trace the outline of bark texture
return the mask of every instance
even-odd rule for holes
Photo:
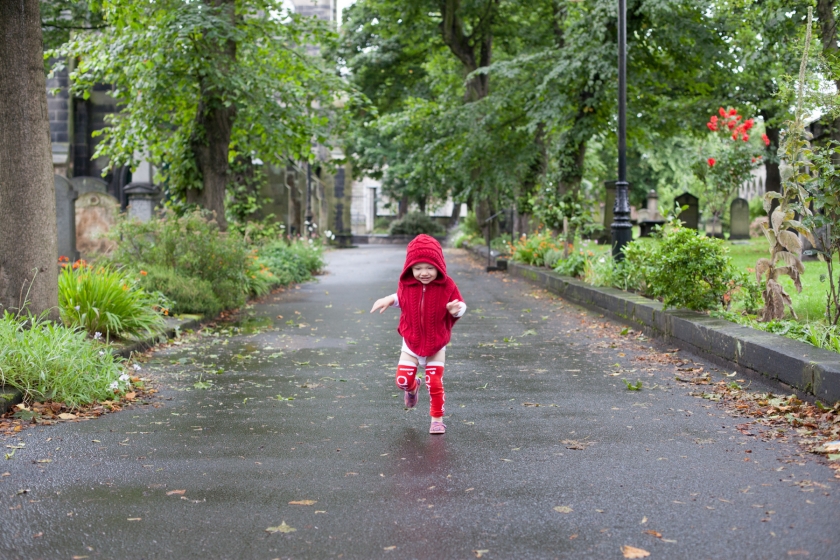
[[[191,140],[191,145],[197,166],[202,176],[203,187],[201,190],[191,189],[187,191],[187,200],[215,213],[217,222],[222,231],[226,231],[225,201],[229,167],[228,159],[231,134],[236,116],[236,109],[233,104],[225,105],[224,93],[206,79],[202,79],[200,84],[201,96],[197,113],[195,131]],[[215,51],[222,67],[232,68],[236,58],[236,44],[232,39],[224,42],[211,45],[210,49]],[[234,23],[235,15],[235,4],[233,0],[214,0],[209,2],[212,6],[217,7]]]
[[[37,313],[49,310],[51,319],[58,319],[56,207],[44,68],[39,0],[0,1],[0,311],[14,311],[22,306],[27,296],[30,311]]]

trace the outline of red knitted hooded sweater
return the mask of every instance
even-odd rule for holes
[[[461,295],[455,283],[446,273],[446,265],[440,244],[431,236],[420,234],[409,243],[404,267],[400,277],[397,293],[401,313],[398,331],[404,338],[409,348],[419,356],[431,356],[449,343],[452,327],[457,320],[446,310],[446,304],[455,300],[462,301]],[[419,263],[427,263],[432,265],[439,271],[436,279],[424,286],[419,280],[415,279],[411,267]]]

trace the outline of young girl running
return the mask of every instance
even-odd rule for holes
[[[397,293],[377,300],[374,304],[371,313],[378,309],[382,314],[388,307],[397,307],[401,309],[398,331],[403,338],[402,347],[396,375],[396,385],[405,392],[404,398],[405,406],[411,408],[417,405],[419,386],[416,376],[418,365],[424,368],[426,384],[429,390],[431,424],[429,434],[445,434],[446,427],[443,423],[445,396],[442,382],[445,363],[445,348],[450,340],[452,327],[457,319],[463,316],[467,308],[454,281],[446,273],[446,265],[440,244],[432,237],[421,233],[409,243],[404,267],[400,276]]]

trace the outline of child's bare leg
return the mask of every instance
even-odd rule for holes
[[[444,413],[445,394],[442,381],[444,372],[445,360],[445,347],[433,355],[427,358],[425,370],[425,379],[430,395],[430,414],[432,422],[442,422]]]

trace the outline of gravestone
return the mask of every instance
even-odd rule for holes
[[[675,199],[675,203],[681,207],[686,206],[688,207],[678,215],[679,218],[686,228],[695,229],[695,230],[699,228],[699,199],[689,192],[685,192],[676,198]]]
[[[58,257],[65,257],[71,261],[79,260],[79,253],[76,247],[75,212],[75,203],[79,195],[70,182],[64,177],[55,174],[54,182],[56,205]]]
[[[70,182],[80,196],[89,192],[94,192],[107,193],[108,185],[102,178],[84,176],[70,178]]]
[[[730,205],[730,240],[749,239],[750,214],[749,203],[746,199],[740,198],[735,198]]]
[[[154,215],[154,210],[160,199],[161,190],[153,184],[142,182],[133,182],[125,187],[124,191],[128,200],[128,214],[129,218],[136,219],[144,223],[150,221]]]
[[[105,237],[111,228],[115,225],[120,208],[120,202],[110,194],[94,190],[86,192],[78,197],[75,210],[76,244],[79,251],[85,256],[96,254],[106,254],[111,252],[115,246],[115,242]]]
[[[638,211],[640,230],[640,237],[645,237],[650,235],[654,227],[665,224],[665,221],[659,213],[658,204],[658,195],[655,190],[649,190],[647,201],[647,206],[642,215],[642,210]]]

